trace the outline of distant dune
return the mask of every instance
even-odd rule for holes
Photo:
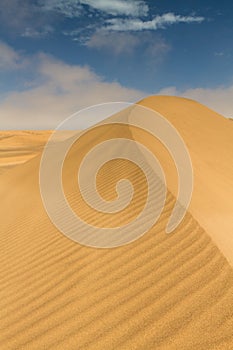
[[[24,163],[37,155],[41,154],[45,145],[52,133],[52,131],[47,130],[37,131],[29,130],[25,131],[13,130],[8,131],[0,131],[0,174],[4,171],[10,168],[20,164]],[[62,131],[58,133],[58,139],[61,140],[65,139],[71,136],[73,132],[71,131]]]
[[[0,131],[0,174],[5,170],[16,165],[23,163],[28,160],[40,153],[43,149],[44,145],[47,141],[51,133],[50,131],[34,132],[36,131]]]
[[[177,192],[177,176],[174,164],[162,145],[145,132],[134,128],[111,125],[101,126],[73,145],[64,164],[63,181],[66,197],[73,210],[85,220],[96,226],[113,227],[126,224],[135,218],[144,206],[147,194],[145,178],[140,170],[131,162],[120,159],[110,161],[97,175],[97,188],[106,200],[117,198],[114,186],[119,179],[128,178],[134,186],[134,196],[130,206],[120,213],[110,214],[99,213],[84,202],[77,188],[77,167],[86,153],[97,143],[118,136],[140,141],[152,149],[160,161],[167,177],[168,192],[165,207],[157,224],[147,233],[133,243],[113,249],[94,249],[77,244],[61,234],[51,222],[42,204],[39,185],[39,172],[41,152],[50,132],[31,132],[29,138],[22,132],[2,132],[0,143],[1,163],[6,167],[0,174],[1,218],[0,222],[1,242],[1,254],[0,277],[1,284],[0,313],[1,324],[0,349],[79,349],[119,349],[220,350],[233,349],[233,270],[229,263],[233,263],[233,162],[233,125],[226,119],[194,101],[173,97],[157,96],[148,98],[138,103],[156,110],[166,117],[178,130],[188,147],[194,167],[194,190],[191,205],[183,221],[172,234],[165,234],[165,227],[174,205]],[[24,152],[28,158],[18,158],[20,151]],[[10,168],[8,162],[11,157],[14,166]],[[57,141],[66,142],[66,137]]]

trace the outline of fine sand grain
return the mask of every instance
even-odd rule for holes
[[[188,148],[192,161],[194,173],[194,189],[191,204],[189,210],[199,223],[208,233],[233,266],[233,124],[227,119],[204,106],[192,100],[174,97],[162,96],[148,98],[141,102],[142,104],[158,111],[170,121],[180,133]],[[169,182],[168,186],[172,193],[176,193],[177,179],[171,159],[168,157],[159,156],[160,149],[156,143],[153,143],[154,151],[157,149],[157,155],[166,170],[166,175]],[[144,140],[148,142],[148,137]]]
[[[145,235],[131,244],[113,249],[94,249],[79,245],[61,234],[50,221],[42,204],[38,180],[42,145],[48,138],[49,132],[32,133],[30,141],[19,141],[20,135],[11,132],[3,145],[13,150],[6,157],[18,158],[17,149],[24,147],[31,157],[0,174],[1,215],[0,226],[1,237],[0,292],[0,349],[65,349],[69,350],[100,349],[197,350],[233,350],[233,271],[228,261],[233,261],[232,238],[232,176],[233,172],[232,155],[233,126],[229,121],[193,101],[169,97],[152,97],[140,102],[164,114],[178,130],[187,144],[193,162],[195,181],[193,197],[190,208],[180,226],[171,234],[165,234],[165,228],[175,202],[177,179],[172,161],[164,148],[144,132],[132,128],[113,125],[100,127],[89,133],[73,145],[64,164],[63,183],[68,202],[83,219],[99,227],[124,225],[135,218],[144,206],[147,194],[145,178],[140,170],[131,162],[119,159],[110,161],[100,171],[97,177],[97,187],[103,198],[110,200],[116,198],[115,185],[119,179],[128,178],[134,186],[134,197],[128,208],[118,214],[100,214],[85,204],[77,188],[77,167],[88,150],[100,141],[119,136],[142,141],[158,156],[168,179],[168,191],[165,208],[157,224]],[[4,150],[1,156],[4,165]]]

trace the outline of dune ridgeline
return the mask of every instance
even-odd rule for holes
[[[67,200],[74,213],[93,226],[113,228],[126,225],[136,219],[144,207],[148,196],[147,182],[142,170],[129,160],[120,158],[110,160],[99,171],[96,178],[96,185],[99,192],[106,201],[117,200],[116,183],[124,177],[131,182],[134,191],[131,203],[119,212],[110,213],[100,212],[85,202],[78,187],[77,170],[86,154],[97,144],[113,138],[122,138],[142,143],[157,157],[166,175],[167,191],[165,205],[157,222],[144,235],[128,244],[109,249],[95,248],[80,244],[63,235],[51,221],[42,202],[39,176],[42,153],[52,131],[9,131],[0,133],[1,256],[0,275],[1,290],[0,307],[0,349],[56,349],[79,350],[83,349],[172,350],[222,350],[233,349],[233,161],[233,122],[198,103],[187,99],[165,96],[152,96],[141,101],[137,104],[157,111],[173,125],[185,142],[191,158],[194,177],[192,199],[184,218],[177,228],[170,234],[165,233],[166,227],[177,198],[177,169],[172,158],[162,143],[143,129],[120,124],[121,113],[112,117],[117,123],[100,123],[82,136],[71,147],[63,164],[62,181]],[[59,147],[71,137],[68,132],[49,147]],[[61,224],[68,225],[70,220],[61,209],[59,215]],[[51,171],[47,188],[52,191],[54,178]],[[141,225],[148,221],[153,213],[153,208]],[[160,196],[159,186],[156,193]]]

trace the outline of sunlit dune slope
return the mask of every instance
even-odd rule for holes
[[[227,119],[197,102],[187,99],[168,96],[152,96],[139,103],[157,111],[167,118],[178,131],[185,142],[190,153],[193,166],[194,178],[194,189],[191,204],[189,210],[199,223],[211,236],[227,258],[233,264],[233,125],[229,119]],[[153,141],[147,136],[144,140],[153,148],[162,164],[166,174],[169,189],[175,194],[177,189],[177,179],[175,167],[172,161],[158,142]]]
[[[233,348],[233,271],[226,259],[196,219],[188,212],[179,227],[171,234],[165,234],[165,228],[175,202],[175,180],[168,179],[168,184],[171,188],[168,192],[165,207],[157,224],[146,234],[131,244],[112,249],[98,249],[82,246],[70,240],[59,232],[49,219],[41,201],[39,183],[40,155],[0,175],[1,212],[0,229],[1,234],[0,295],[0,322],[1,326],[0,349],[102,349],[167,349],[172,350],[183,349],[224,350]],[[81,197],[77,184],[77,169],[82,159],[92,147],[102,141],[116,137],[143,140],[147,144],[148,136],[129,127],[114,124],[101,126],[89,131],[75,143],[67,155],[63,171],[63,182],[65,194],[73,210],[85,220],[99,227],[124,225],[135,218],[144,206],[147,196],[147,188],[145,178],[141,170],[129,161],[120,159],[109,161],[99,172],[97,178],[97,187],[101,195],[108,200],[116,198],[115,184],[119,179],[128,178],[134,186],[134,196],[130,205],[118,214],[101,214],[86,204]],[[160,100],[167,104],[169,99],[155,98],[155,104]],[[66,221],[65,213],[61,213],[62,219]],[[52,172],[49,180],[54,181]],[[160,195],[159,185],[156,192]],[[180,100],[176,104],[182,104]]]

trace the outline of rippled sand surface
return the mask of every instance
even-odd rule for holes
[[[165,228],[174,205],[176,196],[177,176],[174,164],[161,144],[142,131],[132,128],[114,125],[101,127],[83,137],[71,149],[64,164],[63,184],[67,199],[73,210],[85,220],[97,226],[113,227],[125,224],[135,219],[144,206],[147,195],[145,176],[132,162],[120,159],[110,161],[97,175],[97,188],[104,199],[111,200],[116,198],[115,183],[122,178],[128,178],[134,186],[134,196],[130,206],[118,214],[100,214],[86,205],[77,190],[77,166],[88,150],[98,142],[119,136],[142,142],[157,155],[166,173],[168,190],[165,207],[157,224],[146,234],[131,244],[112,249],[96,249],[83,246],[70,240],[59,232],[49,219],[41,200],[39,184],[39,169],[42,149],[51,132],[31,132],[29,137],[27,132],[1,133],[0,147],[2,170],[0,174],[1,213],[0,228],[1,237],[0,292],[0,349],[7,349],[128,349],[183,349],[224,350],[233,348],[233,272],[230,264],[233,260],[232,247],[232,189],[233,165],[230,161],[232,153],[233,127],[229,121],[193,101],[178,98],[158,96],[146,99],[141,103],[160,112],[177,128],[187,145],[193,162],[195,179],[193,197],[190,208],[181,224],[172,234],[165,234]],[[63,138],[56,142],[65,142]]]

